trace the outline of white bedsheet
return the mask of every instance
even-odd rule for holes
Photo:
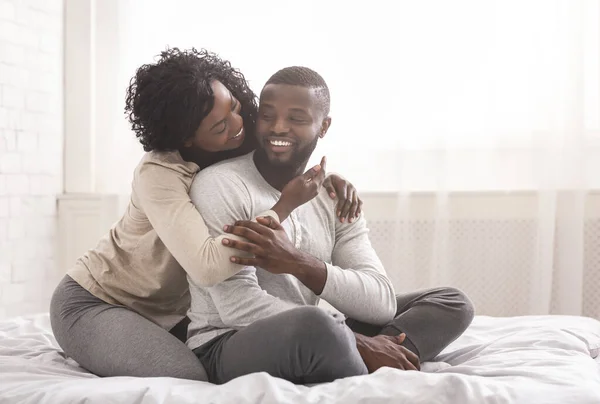
[[[86,372],[61,354],[51,333],[47,314],[0,321],[0,403],[103,403],[178,403],[365,403],[458,404],[467,403],[488,404],[495,403],[600,404],[600,360],[594,360],[600,348],[600,322],[588,318],[556,316],[503,318],[477,317],[465,334],[443,352],[438,359],[452,365],[436,372],[404,372],[386,368],[368,376],[350,378],[312,387],[298,386],[262,373],[245,376],[218,387],[207,383],[164,378],[146,379],[126,378],[99,378]]]

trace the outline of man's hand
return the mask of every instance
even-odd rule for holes
[[[290,241],[281,224],[269,217],[263,218],[262,217],[257,219],[259,223],[248,221],[238,221],[232,226],[225,226],[224,230],[228,233],[234,234],[242,237],[248,240],[248,242],[230,239],[224,239],[223,244],[233,248],[253,254],[253,258],[232,257],[230,261],[246,266],[257,266],[276,274],[289,273],[290,266],[295,264],[299,261],[300,253]]]
[[[420,370],[419,358],[412,352],[401,345],[405,338],[405,333],[398,336],[388,336],[380,335],[373,337],[367,337],[361,334],[355,333],[358,350],[369,372],[372,373],[382,367],[390,367],[403,370]]]
[[[258,217],[258,223],[250,221],[237,221],[234,226],[225,226],[224,230],[229,233],[244,237],[248,242],[223,238],[223,244],[233,248],[251,253],[255,257],[247,258],[235,256],[231,258],[232,262],[247,266],[257,266],[276,274],[292,274],[317,295],[321,295],[327,279],[327,269],[325,263],[309,254],[296,249],[289,239],[280,223],[270,217]]]

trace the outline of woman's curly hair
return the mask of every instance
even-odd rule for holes
[[[256,96],[249,87],[242,73],[230,66],[230,62],[222,60],[219,56],[206,50],[169,48],[162,52],[156,63],[142,65],[131,80],[127,91],[125,113],[136,135],[146,152],[154,150],[167,151],[180,149],[187,139],[193,137],[202,120],[210,113],[214,104],[214,95],[210,85],[213,80],[219,80],[240,102],[246,138],[239,152],[253,150],[256,140],[254,135],[257,112]]]

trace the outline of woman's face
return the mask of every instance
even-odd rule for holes
[[[197,148],[209,152],[217,152],[235,149],[242,145],[245,135],[243,125],[243,120],[240,114],[241,105],[237,99],[233,97],[232,93],[219,81],[214,81],[210,84],[214,95],[214,106],[208,115],[203,119],[194,136],[186,141],[184,146]]]

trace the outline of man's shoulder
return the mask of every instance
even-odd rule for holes
[[[254,163],[253,162],[251,154],[249,154],[222,161],[205,168],[196,174],[192,185],[196,184],[197,187],[204,183],[209,184],[222,181],[224,179],[228,179],[233,182],[243,181],[244,176],[249,172],[250,165]]]

